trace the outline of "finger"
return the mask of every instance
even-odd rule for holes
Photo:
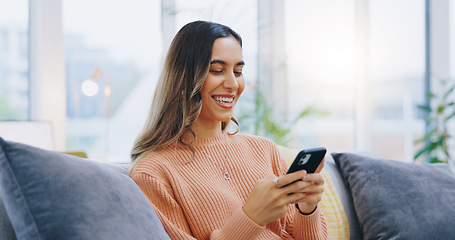
[[[323,185],[324,183],[324,179],[322,175],[323,174],[318,173],[314,173],[316,174],[307,174],[307,175],[303,181],[310,182],[312,182],[317,185]]]
[[[286,194],[290,195],[296,193],[304,193],[308,195],[311,194],[322,194],[324,191],[324,186],[323,184],[319,185],[309,182],[308,182],[299,181],[282,188],[284,190]]]
[[[287,199],[286,200],[287,204],[294,204],[300,202],[304,202],[307,195],[306,193],[298,192],[290,195],[287,195]]]
[[[298,190],[298,192],[306,193],[307,195],[316,194],[322,194],[324,191],[324,186],[322,185],[311,185],[309,186]]]
[[[303,194],[303,196],[304,197],[297,199],[295,203],[303,203],[314,204],[318,204],[322,199],[323,192],[305,192],[301,193],[299,192],[292,195]]]
[[[312,185],[315,185],[311,182],[297,181],[280,188],[284,191],[285,194],[290,194],[300,192],[306,192],[303,190]]]
[[[274,188],[280,189],[280,185],[282,181],[281,179],[282,177],[277,176],[273,175],[271,176],[270,176],[264,179],[265,182],[269,182],[267,183],[272,186]]]
[[[296,181],[300,180],[305,179],[307,174],[305,170],[301,170],[303,171],[299,171],[281,176],[279,178],[276,184],[278,188],[281,188]]]
[[[294,203],[305,203],[313,205],[317,205],[322,199],[322,194],[305,194],[305,196],[295,201],[297,202]]]
[[[295,193],[291,195],[289,195],[289,197],[287,201],[289,204],[304,203],[312,205],[317,205],[322,199],[322,194],[312,194],[302,193],[298,192],[300,193]]]

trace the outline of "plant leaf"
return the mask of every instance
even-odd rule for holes
[[[434,98],[437,96],[431,92],[427,92],[426,95],[426,97],[430,98]]]
[[[421,154],[422,156],[422,154],[427,152],[427,149],[425,148],[421,150],[414,156],[414,159],[417,159]]]
[[[439,159],[440,158],[435,157],[432,157],[429,162],[430,163],[439,163],[444,162]]]
[[[292,126],[294,125],[300,120],[305,117],[313,116],[318,115],[316,116],[321,116],[328,115],[329,113],[329,112],[317,109],[313,106],[309,106],[307,107],[299,113],[299,115],[292,121],[290,125]]]
[[[428,140],[430,140],[431,136],[438,130],[435,128],[434,128],[427,133],[421,138],[417,140],[416,139],[416,143],[418,143]]]
[[[437,113],[440,114],[444,112],[445,108],[445,106],[441,104],[442,105],[439,105],[437,109]]]
[[[455,116],[455,111],[453,112],[447,117],[446,116],[446,120],[449,120]]]
[[[422,110],[426,112],[431,112],[432,110],[430,106],[426,105],[418,105],[417,107]]]
[[[455,87],[455,86],[452,86],[448,91],[447,90],[443,96],[444,101],[446,99],[447,99],[450,94],[454,91]]]

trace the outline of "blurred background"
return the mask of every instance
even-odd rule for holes
[[[169,0],[0,0],[0,121],[44,121],[52,124],[55,149],[61,151],[84,151],[90,158],[113,162],[128,162],[131,147],[147,116],[164,56],[172,38],[183,25],[194,20],[208,20],[228,25],[242,36],[245,65],[244,72],[247,87],[236,109],[241,131],[269,137],[279,144],[294,148],[326,147],[331,152],[351,150],[374,151],[384,158],[411,161],[428,141],[415,142],[433,129],[429,118],[438,96],[447,95],[448,109],[453,99],[450,91],[455,75],[455,1],[448,0]],[[448,133],[453,133],[455,128],[448,111],[444,125]],[[449,137],[449,151],[453,153],[455,146]]]

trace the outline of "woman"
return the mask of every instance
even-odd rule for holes
[[[239,35],[226,26],[210,22],[196,21],[186,25],[176,35],[168,52],[145,127],[136,140],[132,151],[133,165],[130,175],[149,199],[161,220],[171,239],[317,239],[326,238],[327,232],[324,219],[317,206],[323,191],[323,177],[319,174],[307,174],[303,171],[285,175],[288,166],[278,151],[274,143],[265,138],[226,132],[226,127],[231,120],[238,125],[237,121],[233,118],[234,107],[245,87],[242,71],[244,64],[242,50],[242,41]]]

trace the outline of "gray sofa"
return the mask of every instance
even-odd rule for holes
[[[104,164],[72,156],[44,150],[17,143],[5,141],[0,138],[0,239],[165,239],[169,239],[156,215],[146,198],[135,184],[126,174],[127,166],[123,164]],[[414,164],[363,156],[359,154],[343,153],[333,153],[327,155],[324,169],[328,172],[341,201],[348,220],[351,239],[453,239],[455,218],[455,181],[445,164]]]

